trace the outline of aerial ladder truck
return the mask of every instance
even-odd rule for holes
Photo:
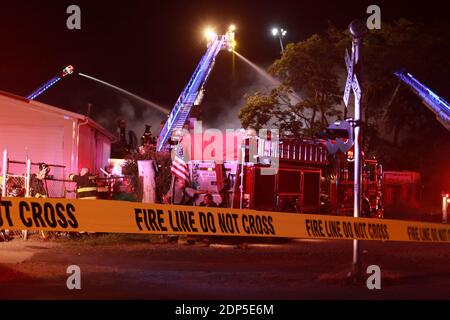
[[[411,74],[403,70],[394,73],[397,77],[409,87],[422,101],[436,116],[437,120],[448,130],[450,131],[450,104],[427,87],[421,83]]]
[[[204,95],[204,88],[210,74],[214,66],[216,57],[220,51],[224,50],[233,51],[235,47],[235,26],[230,26],[224,35],[217,35],[212,30],[205,33],[208,41],[207,46],[207,51],[201,59],[192,76],[178,98],[165,124],[159,135],[157,143],[157,152],[162,151],[164,147],[173,134],[182,129],[193,107],[200,104]]]
[[[74,70],[73,66],[69,65],[70,66],[67,66],[60,72],[48,81],[34,91],[26,97],[27,99],[32,100],[33,100],[46,91],[55,84],[65,77],[69,75],[73,74]]]
[[[450,131],[450,104],[427,87],[421,83],[411,74],[403,70],[394,73],[397,77],[407,85],[422,101],[436,116],[437,120],[448,130]],[[450,202],[450,197],[448,192],[444,192],[442,195],[442,217],[443,223],[448,223],[448,209]]]

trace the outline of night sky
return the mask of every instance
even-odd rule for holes
[[[366,9],[369,4],[377,4],[381,7],[382,21],[389,21],[403,16],[413,21],[448,27],[448,1],[429,1],[425,2],[401,1],[272,1],[243,0],[239,1],[76,1],[2,1],[0,13],[0,89],[20,95],[27,95],[70,63],[79,71],[112,83],[164,106],[170,109],[190,77],[206,48],[202,33],[205,26],[213,26],[220,34],[231,22],[237,26],[238,51],[260,66],[266,67],[278,57],[280,49],[277,41],[271,36],[270,31],[273,26],[283,27],[289,31],[285,42],[296,42],[305,39],[315,33],[324,33],[329,21],[341,28],[347,27],[350,21],[356,18],[367,19]],[[36,100],[84,114],[88,103],[93,103],[92,117],[113,132],[116,118],[123,117],[129,121],[129,128],[135,130],[138,136],[143,132],[143,123],[158,124],[165,116],[147,106],[78,76],[73,76],[63,80]],[[261,87],[261,82],[255,73],[242,62],[237,61],[233,73],[231,55],[226,51],[219,55],[207,87],[207,92],[203,107],[203,119],[207,126],[234,127],[238,125],[236,113],[241,104],[244,93]],[[81,7],[81,30],[67,30],[66,25],[66,7],[74,3]]]

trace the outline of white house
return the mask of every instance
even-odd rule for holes
[[[78,172],[83,166],[88,168],[95,174],[107,164],[111,149],[111,144],[115,137],[90,118],[85,116],[8,93],[0,90],[0,150],[8,150],[8,156],[10,160],[25,161],[27,157],[34,163],[43,162],[50,164],[65,166],[65,173]]]

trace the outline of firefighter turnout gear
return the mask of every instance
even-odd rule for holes
[[[49,166],[48,165],[44,163],[40,163],[39,166],[39,172],[31,175],[30,180],[30,193],[32,197],[40,198],[44,198],[48,196],[48,194],[45,182],[44,182],[50,170]]]
[[[47,192],[44,183],[43,179],[40,179],[37,174],[32,174],[30,180],[30,193],[32,197],[40,198],[47,197]]]
[[[49,166],[44,163],[39,163],[39,172],[31,175],[30,180],[30,196],[37,198],[47,198],[48,194],[45,182],[44,182],[50,170]],[[51,231],[40,230],[39,232],[43,240],[47,240],[51,237],[52,233]]]
[[[70,180],[76,182],[77,184],[77,198],[80,199],[97,199],[97,192],[96,177],[92,175],[88,172],[85,172],[85,170],[81,170],[83,174],[78,175],[72,174],[69,177]]]

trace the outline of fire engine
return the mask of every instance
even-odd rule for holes
[[[242,138],[244,146],[248,146],[251,139],[255,139],[257,153],[252,158],[247,147],[240,152],[238,145],[233,161],[228,155],[222,163],[216,159],[190,160],[189,164],[192,187],[201,194],[210,193],[216,203],[228,207],[253,209],[263,211],[275,211],[301,213],[351,215],[353,208],[353,158],[352,151],[330,155],[322,140],[312,139],[297,139],[289,138],[272,141],[250,136]],[[363,201],[362,212],[365,217],[383,217],[384,209],[382,203],[382,167],[375,158],[365,158],[363,169]],[[277,166],[273,167],[267,162],[276,157]],[[201,202],[201,195],[196,201]]]

